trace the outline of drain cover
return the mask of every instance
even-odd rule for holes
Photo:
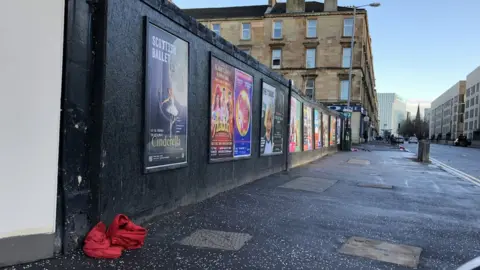
[[[309,177],[300,177],[296,179],[286,183],[284,184],[279,187],[293,189],[302,190],[320,193],[323,192],[330,187],[335,184],[338,180],[334,180],[324,179]]]
[[[365,165],[369,165],[370,163],[370,161],[369,160],[357,159],[349,159],[347,163],[352,164]]]
[[[372,183],[358,183],[357,186],[362,187],[374,188],[385,189],[393,189],[393,186],[391,185],[382,184]]]
[[[211,230],[199,229],[189,236],[181,240],[179,243],[183,245],[208,248],[237,251],[242,248],[246,242],[252,238],[252,236],[248,234],[244,233],[228,232]]]
[[[413,268],[417,268],[422,250],[421,248],[412,246],[396,244],[359,237],[351,237],[339,250],[340,253],[350,255],[368,258],[375,260],[392,263]]]

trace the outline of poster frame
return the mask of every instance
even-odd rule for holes
[[[263,99],[263,85],[264,83],[274,88],[275,88],[276,93],[278,91],[285,92],[281,90],[279,88],[275,87],[262,78],[260,81],[261,81],[261,91],[260,102],[261,106],[260,111],[260,115],[259,136],[259,156],[261,157],[265,157],[283,155],[284,153],[285,142],[282,146],[282,150],[283,151],[274,153],[268,154],[263,154],[260,152],[261,146],[262,125],[263,125],[262,121]],[[283,117],[284,127],[282,128],[285,128],[285,120],[286,116],[284,111],[283,113]],[[285,99],[284,101],[284,110],[285,112]],[[285,136],[284,131],[282,135],[283,136]],[[284,142],[286,138],[282,138]],[[284,96],[285,98],[285,93],[284,94],[283,92]],[[290,108],[290,106],[287,107]],[[288,142],[288,137],[287,140]]]
[[[208,85],[208,140],[207,145],[208,163],[210,164],[227,162],[232,161],[237,161],[242,160],[251,159],[253,155],[253,125],[254,121],[253,116],[253,105],[255,89],[255,77],[248,72],[228,62],[225,57],[222,57],[214,52],[210,51],[209,57],[208,72],[208,76],[209,80]],[[222,158],[216,159],[212,159],[211,154],[211,143],[212,137],[211,132],[211,120],[212,116],[211,105],[210,103],[212,98],[212,77],[211,79],[212,60],[214,58],[215,58],[233,67],[233,68],[243,72],[251,76],[252,78],[252,88],[250,110],[251,123],[250,138],[250,156],[241,156],[235,157],[234,154],[235,141],[233,137],[232,141],[233,143],[232,153],[232,157]]]
[[[143,173],[146,174],[168,170],[172,170],[181,168],[188,167],[189,155],[189,123],[190,119],[189,114],[189,102],[190,80],[190,65],[191,67],[190,58],[190,42],[180,37],[171,31],[161,26],[160,23],[147,16],[144,16],[143,37],[143,42],[142,46],[143,48],[143,79],[144,83],[143,88],[143,139],[142,143],[143,151]],[[150,35],[150,25],[159,29],[187,43],[187,65],[186,69],[188,82],[187,83],[187,102],[186,113],[187,117],[186,126],[186,143],[185,147],[186,151],[185,161],[181,162],[155,166],[147,166],[148,162],[148,153],[146,145],[149,140],[150,135],[147,129],[148,124],[149,106],[150,99],[148,94],[150,86],[148,64],[148,39]]]

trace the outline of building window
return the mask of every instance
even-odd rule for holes
[[[280,69],[281,67],[281,56],[282,52],[281,49],[273,49],[272,52],[272,69]]]
[[[274,21],[273,23],[272,38],[275,39],[281,39],[282,37],[282,21]]]
[[[478,93],[480,90],[480,83],[477,83],[476,88]]]
[[[306,96],[313,100],[315,96],[315,79],[307,79],[305,83],[305,90]]]
[[[317,37],[317,20],[307,20],[307,38],[313,38]]]
[[[469,97],[470,93],[470,88],[468,88],[466,94],[467,97]]]
[[[470,107],[469,106],[469,100],[467,100],[466,103],[466,108]]]
[[[315,62],[316,56],[316,49],[314,48],[309,48],[307,49],[306,50],[306,68],[315,68],[316,60]]]
[[[474,123],[472,120],[469,124],[469,130],[472,130],[473,129],[473,125]]]
[[[477,120],[475,120],[474,129],[477,129],[478,128],[478,124],[477,126],[478,123]]]
[[[242,39],[245,40],[249,40],[251,37],[251,24],[249,23],[242,23]]]
[[[348,100],[349,92],[349,81],[347,80],[342,80],[340,83],[340,100]]]
[[[349,68],[350,66],[351,59],[351,55],[352,51],[351,48],[343,48],[342,61],[342,67],[345,68]]]
[[[457,105],[455,105],[454,108],[454,112],[457,113]]]
[[[475,111],[475,117],[479,116],[478,115],[478,108],[476,108]]]
[[[346,18],[345,17],[344,22],[343,36],[352,36],[353,34],[353,18]]]
[[[216,23],[215,23],[213,24],[212,25],[212,31],[218,35],[222,34],[221,33],[221,29],[220,24]]]
[[[468,119],[468,111],[466,111],[465,114],[465,119]]]

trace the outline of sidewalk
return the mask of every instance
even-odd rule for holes
[[[425,165],[412,161],[413,154],[375,145],[372,151],[342,152],[290,171],[271,176],[214,197],[201,203],[183,208],[162,216],[146,226],[149,230],[146,246],[140,250],[127,252],[121,259],[108,261],[88,259],[80,252],[66,257],[43,261],[10,269],[278,269],[412,269],[405,266],[339,253],[342,246],[350,237],[356,236],[422,248],[418,269],[454,269],[463,263],[480,255],[479,220],[480,190],[469,182],[465,182],[452,176],[432,165]],[[370,256],[386,259],[399,259],[400,255],[383,251],[379,254]],[[232,236],[222,232],[235,232]],[[185,238],[197,231],[193,237]],[[357,186],[361,182],[367,186]]]

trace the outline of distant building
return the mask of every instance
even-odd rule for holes
[[[424,111],[424,116],[423,120],[428,123],[428,129],[429,131],[432,130],[431,124],[432,126],[431,115],[431,109],[429,108],[425,108]],[[430,137],[431,137],[432,134],[427,135]]]
[[[189,15],[195,18],[204,25],[236,46],[242,51],[253,56],[259,61],[291,80],[305,95],[328,106],[333,110],[342,111],[350,94],[353,111],[351,121],[353,143],[359,143],[363,133],[366,129],[371,137],[378,133],[378,118],[377,95],[375,84],[374,66],[368,20],[367,10],[358,8],[355,23],[355,46],[351,49],[351,41],[353,33],[353,8],[337,6],[337,0],[325,0],[324,3],[314,1],[296,0],[287,0],[281,3],[274,0],[265,0],[265,5],[188,9],[183,10]],[[349,69],[352,52],[353,54],[353,67],[352,90],[349,94]]]
[[[439,96],[438,98],[431,103],[430,119],[431,117],[429,132],[430,136],[435,135],[436,138],[440,134],[442,134],[442,138],[446,138],[446,134],[450,133],[452,139],[456,137],[464,132],[464,103],[466,84],[466,80],[461,80]]]
[[[393,134],[398,134],[398,130],[399,124],[406,119],[406,103],[401,97],[394,93],[378,93],[379,107],[380,129],[382,135],[385,131],[390,132]]]
[[[480,87],[480,66],[473,71],[467,75],[466,85],[465,102],[465,116],[464,131],[468,139],[473,139],[473,132],[479,129],[479,124],[480,120],[479,111],[480,107],[479,103]]]

